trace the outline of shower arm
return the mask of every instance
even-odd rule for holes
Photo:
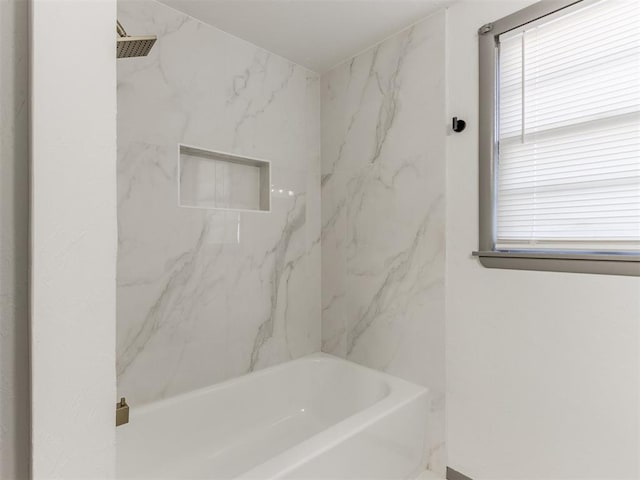
[[[122,26],[118,20],[117,21],[117,32],[120,38],[121,37],[126,37],[128,36],[125,30]]]

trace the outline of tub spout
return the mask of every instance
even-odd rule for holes
[[[120,401],[116,405],[116,426],[120,426],[129,422],[129,407],[126,401],[125,397],[122,397]]]

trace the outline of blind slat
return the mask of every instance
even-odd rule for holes
[[[496,248],[521,248],[605,251],[640,251],[640,27],[640,2],[633,0],[585,1],[581,7],[531,23],[499,37],[499,86],[496,212]]]

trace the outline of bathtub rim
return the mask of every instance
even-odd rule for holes
[[[425,387],[394,376],[327,353],[318,352],[252,372],[211,385],[154,402],[131,408],[131,425],[124,425],[119,428],[134,428],[137,415],[150,414],[156,411],[173,406],[190,399],[215,393],[288,368],[293,364],[312,362],[329,362],[341,364],[377,378],[387,386],[388,392],[372,404],[344,418],[270,458],[244,471],[238,478],[255,480],[263,478],[276,479],[299,467],[312,458],[334,448],[351,437],[367,429],[377,422],[423,397],[426,404],[425,409],[429,412],[429,389]],[[116,465],[118,462],[118,443],[116,435]],[[425,436],[427,428],[425,424]]]
[[[355,414],[356,415],[373,407],[384,401],[396,392],[396,386],[402,390],[414,390],[418,393],[422,392],[429,393],[429,388],[372,368],[323,352],[317,352],[308,355],[250,372],[229,379],[156,401],[142,404],[138,406],[130,405],[131,424],[135,420],[135,416],[152,412],[186,400],[230,388],[237,384],[241,384],[277,371],[285,369],[293,364],[323,361],[327,361],[346,364],[351,368],[364,371],[377,376],[388,382],[390,388],[388,393],[376,402]],[[121,428],[125,428],[130,425],[125,424]]]
[[[429,399],[429,389],[385,373],[381,372],[356,364],[359,367],[390,377],[391,381],[399,381],[399,388],[391,387],[390,393],[375,403],[349,416],[262,463],[244,472],[241,477],[243,480],[276,479],[286,475],[302,465],[310,459],[338,446],[351,437],[367,429],[385,417],[391,415],[423,397],[426,403]],[[427,424],[424,433],[426,439],[427,431]],[[427,406],[427,416],[430,408]],[[350,363],[354,362],[338,359]]]

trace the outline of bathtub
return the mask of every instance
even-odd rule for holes
[[[406,479],[416,477],[426,466],[426,437],[428,406],[427,389],[388,375],[324,354],[315,354],[183,395],[131,410],[130,423],[117,428],[117,478],[188,479]]]

